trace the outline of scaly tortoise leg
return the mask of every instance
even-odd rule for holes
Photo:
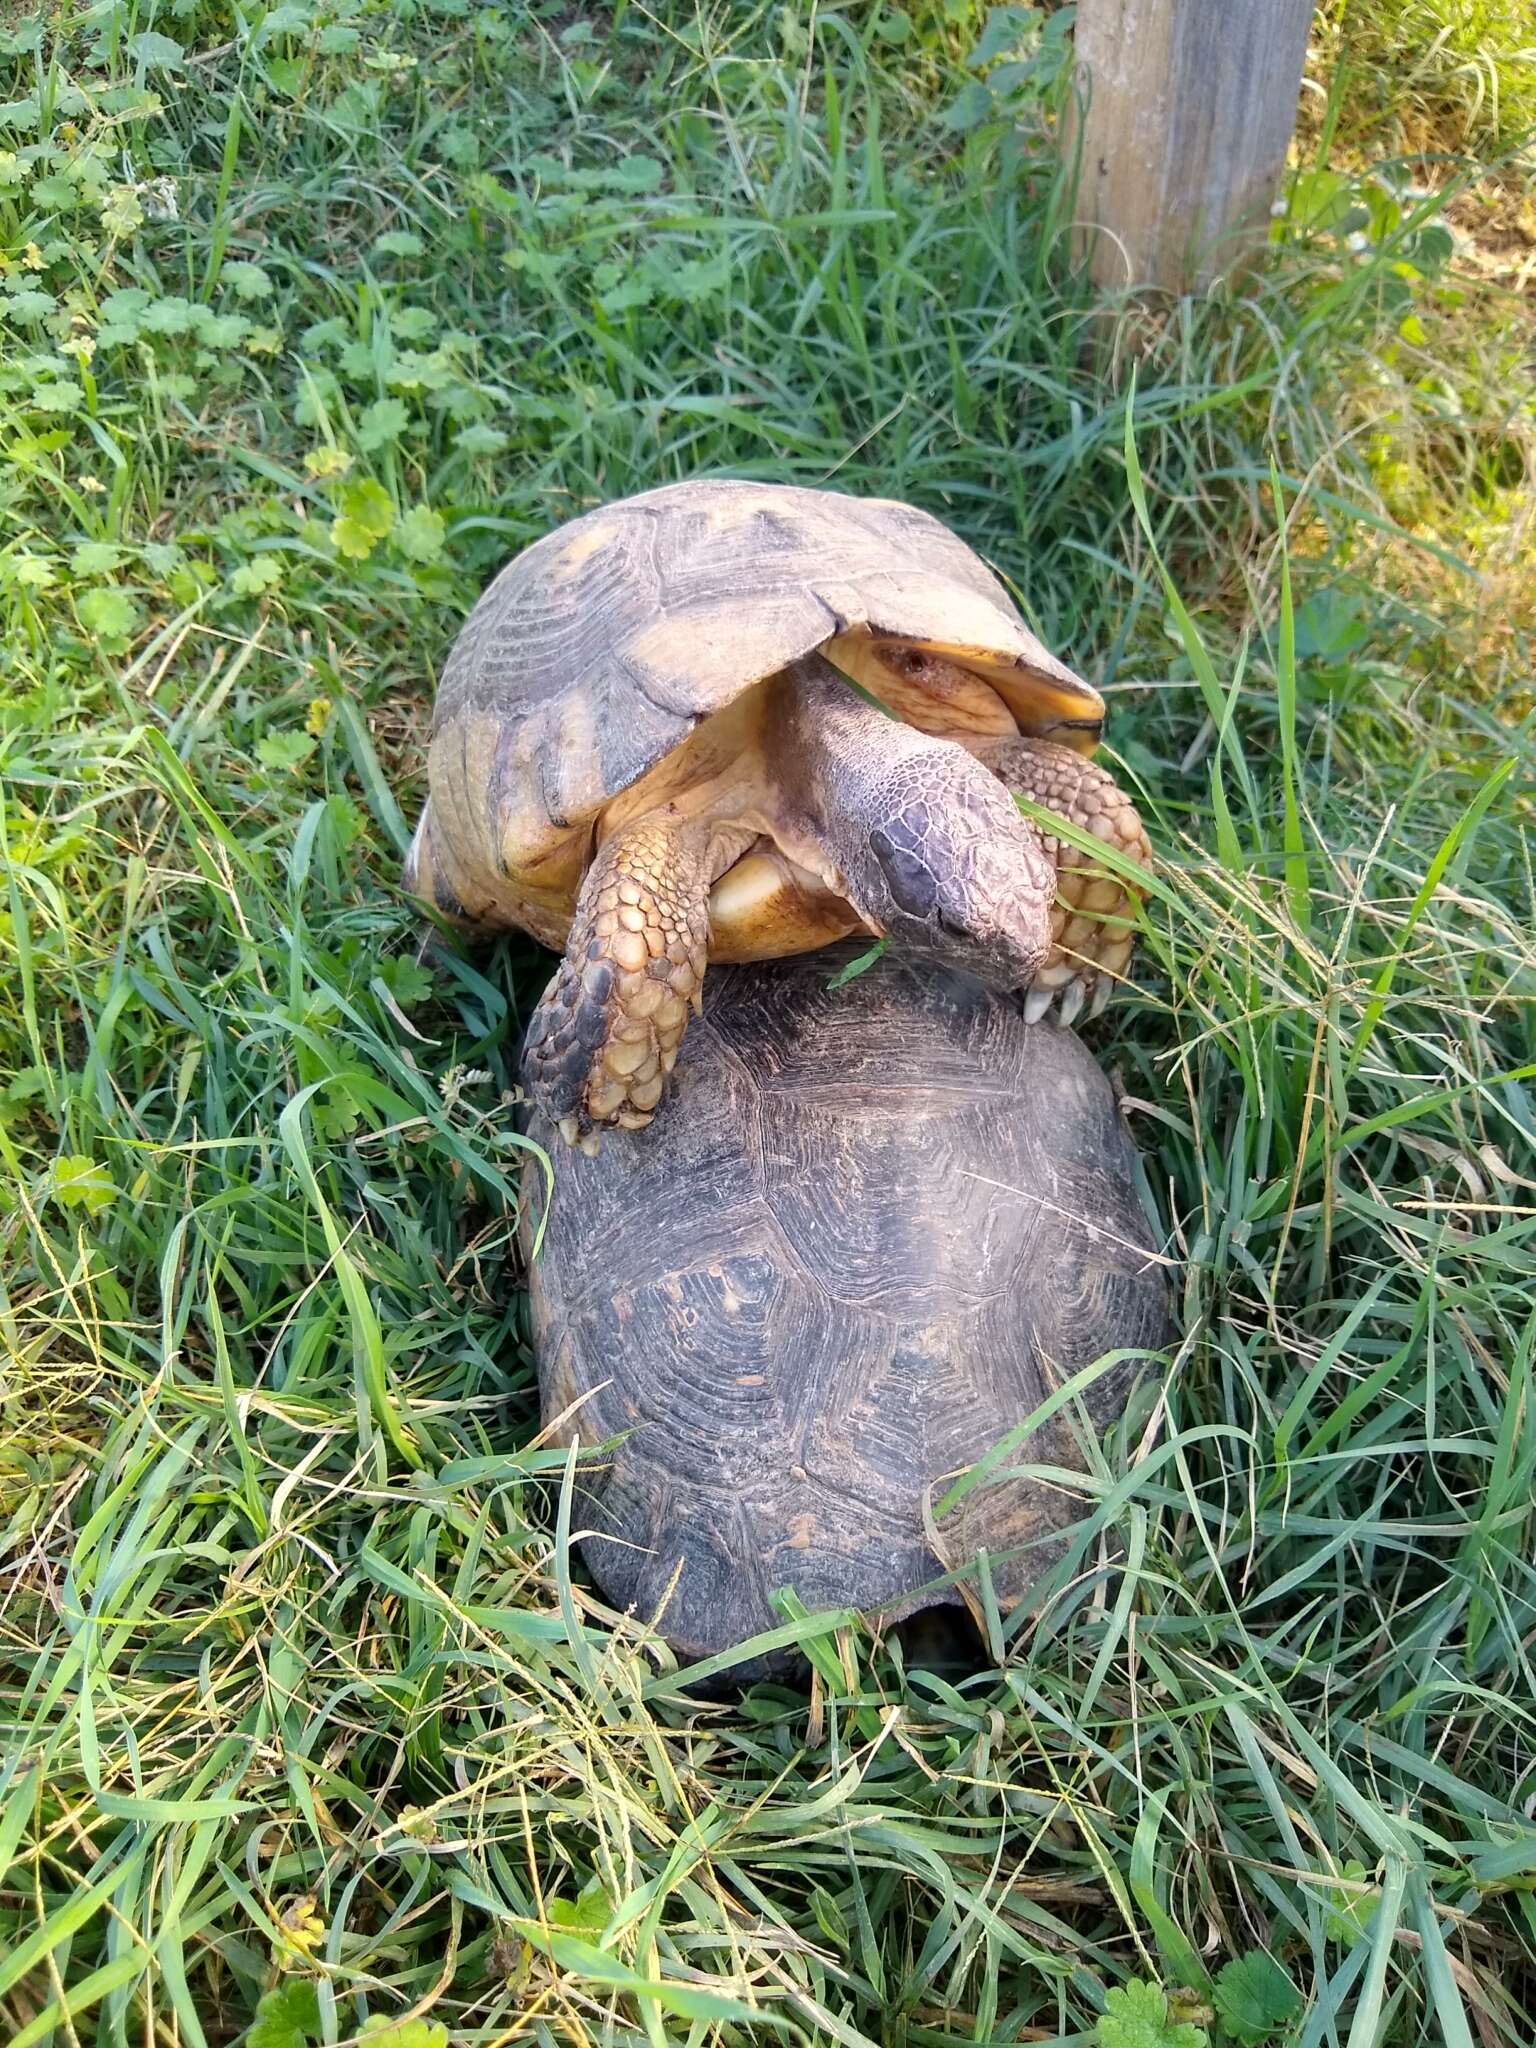
[[[769,752],[776,765],[785,825],[798,835],[790,852],[844,897],[868,929],[888,937],[894,948],[962,969],[1000,992],[1028,985],[1048,952],[1055,867],[1036,828],[1022,819],[986,763],[953,740],[928,735],[889,715],[814,654],[787,669],[774,703]]]
[[[1032,980],[1024,1003],[1027,1021],[1036,1022],[1059,998],[1061,1024],[1071,1025],[1087,1003],[1091,1015],[1097,1015],[1108,1001],[1116,981],[1124,978],[1134,945],[1131,927],[1136,901],[1134,892],[1120,879],[1096,868],[1092,856],[1046,831],[1042,843],[1056,866],[1057,900],[1051,915],[1051,950]],[[1102,767],[1048,740],[1021,738],[987,749],[982,757],[1011,790],[1067,818],[1105,844],[1143,866],[1151,866],[1151,848],[1133,804]]]
[[[581,889],[561,965],[531,1020],[524,1056],[524,1073],[534,1099],[567,1141],[595,1153],[599,1126],[640,1129],[651,1122],[679,1050],[691,1009],[699,1011],[709,936],[708,895],[716,876],[753,836],[709,821],[685,820],[669,807],[642,814],[601,843]]]

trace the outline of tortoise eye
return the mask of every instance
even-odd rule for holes
[[[906,648],[897,651],[888,658],[890,665],[903,675],[914,678],[923,674],[928,664],[928,657],[916,649]]]

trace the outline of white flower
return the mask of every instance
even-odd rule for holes
[[[161,176],[136,185],[134,189],[147,219],[156,222],[169,222],[178,219],[178,187],[176,179],[170,176]]]

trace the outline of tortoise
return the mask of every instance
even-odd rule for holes
[[[595,1157],[567,1156],[546,1206],[537,1171],[520,1215],[544,1420],[553,1441],[608,1448],[578,1466],[583,1560],[612,1605],[639,1613],[689,1658],[712,1655],[782,1621],[770,1596],[789,1585],[809,1607],[877,1610],[889,1621],[962,1598],[953,1574],[986,1546],[999,1599],[1015,1604],[1060,1552],[1080,1507],[1067,1490],[1019,1479],[978,1486],[958,1513],[931,1522],[945,1479],[973,1465],[1073,1373],[1113,1354],[1157,1351],[1168,1339],[1167,1282],[1136,1188],[1136,1157],[1110,1083],[1079,1037],[962,974],[890,953],[841,987],[832,986],[844,946],[822,955],[714,970],[709,1009],[681,1048],[672,1112],[645,1137],[619,1135]],[[1138,1367],[1122,1356],[1083,1395],[1088,1419],[1101,1432],[1122,1412]],[[1060,1468],[1081,1464],[1065,1412],[1038,1427],[1016,1456]],[[535,1110],[529,1133],[547,1145],[553,1130]]]
[[[426,802],[406,862],[406,886],[461,926],[523,929],[564,956],[535,1014],[527,1052],[528,1085],[564,1138],[592,1149],[604,1127],[643,1128],[654,1117],[708,964],[797,956],[862,930],[1028,998],[1032,1019],[1056,1002],[1064,1022],[1108,993],[1130,958],[1129,894],[1122,880],[1019,814],[1014,792],[1069,818],[1133,862],[1149,854],[1133,804],[1089,757],[1103,732],[1102,697],[1037,641],[981,558],[935,517],[905,504],[754,481],[700,480],[664,486],[583,514],[516,555],[479,599],[446,661],[434,712]]]

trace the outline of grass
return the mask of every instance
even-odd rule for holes
[[[1528,142],[1536,129],[1536,30],[1521,0],[1322,0],[1319,33],[1346,61],[1356,123],[1395,129],[1400,143],[1404,129],[1414,129],[1417,147],[1432,135],[1440,146],[1468,152],[1475,157],[1497,157]]]
[[[1070,206],[1049,151],[1060,86],[1049,32],[1010,21],[998,64],[966,67],[981,26],[960,6],[856,11],[575,14],[426,5],[109,5],[8,28],[0,167],[6,949],[0,985],[6,1375],[0,1394],[0,2012],[13,2045],[340,2041],[385,2020],[403,2048],[506,2042],[1090,2042],[1109,2048],[1529,2042],[1536,1948],[1533,936],[1529,385],[1520,368],[1521,308],[1469,270],[1407,173],[1350,168],[1349,132],[1307,160],[1254,291],[1103,329],[1065,255]],[[434,672],[475,589],[518,544],[601,497],[714,468],[907,495],[948,517],[1009,572],[1046,639],[1110,688],[1117,759],[1142,792],[1162,859],[1136,989],[1094,1037],[1133,1105],[1150,1201],[1181,1274],[1180,1333],[1150,1434],[1104,1446],[1078,1571],[964,1683],[923,1672],[849,1618],[795,1619],[816,1679],[703,1705],[660,1644],[601,1606],[572,1564],[566,1463],[540,1445],[511,1226],[523,1157],[508,1104],[519,1029],[545,968],[530,946],[419,964],[398,877]],[[1093,1562],[1112,1531],[1126,1563],[1113,1582]]]

